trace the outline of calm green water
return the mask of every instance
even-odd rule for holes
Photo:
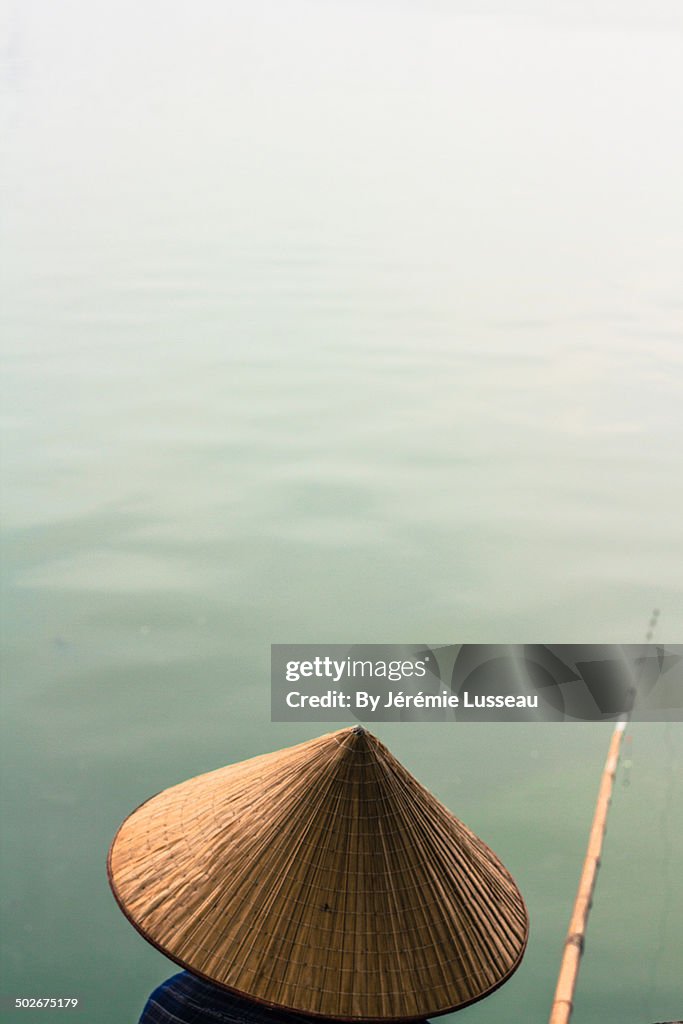
[[[269,723],[270,642],[640,642],[653,606],[661,609],[659,641],[681,642],[681,485],[682,134],[676,131],[683,62],[682,26],[674,4],[493,3],[321,2],[149,3],[22,0],[2,12],[3,456],[3,996],[77,995],[84,1020],[98,1024],[134,1023],[147,993],[174,968],[137,936],[113,904],[105,878],[106,849],[120,820],[145,797],[188,776],[314,735],[316,727]],[[607,727],[404,724],[376,728],[399,758],[502,856],[528,900],[533,930],[524,964],[508,985],[458,1018],[475,1024],[545,1021],[610,731]],[[679,725],[636,725],[628,746],[630,785],[618,783],[574,1019],[577,1024],[649,1024],[681,1015],[683,819]],[[13,1011],[3,1004],[3,1022],[65,1021],[68,1011]]]

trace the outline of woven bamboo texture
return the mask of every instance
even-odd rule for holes
[[[508,979],[522,958],[528,933],[527,909],[513,879],[490,849],[427,791],[373,735],[359,728],[338,731],[306,743],[205,774],[164,791],[141,806],[122,824],[108,855],[110,883],[121,908],[142,935],[177,963],[223,986],[268,1005],[341,1020],[410,1020],[452,1011],[483,997]]]

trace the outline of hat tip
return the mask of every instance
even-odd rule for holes
[[[362,725],[358,724],[352,728],[352,732],[356,735],[363,735],[366,733],[366,729]]]

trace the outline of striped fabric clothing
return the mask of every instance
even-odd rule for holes
[[[168,979],[151,994],[143,1011],[139,1024],[311,1024],[310,1020],[285,1011],[271,1010],[233,994],[193,975],[186,970]]]

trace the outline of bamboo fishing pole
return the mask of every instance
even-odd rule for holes
[[[599,866],[609,807],[618,762],[621,743],[627,723],[626,719],[617,722],[613,732],[605,765],[602,776],[586,854],[568,930],[553,1003],[548,1024],[568,1024],[573,1008],[573,998],[583,951],[586,928]]]

